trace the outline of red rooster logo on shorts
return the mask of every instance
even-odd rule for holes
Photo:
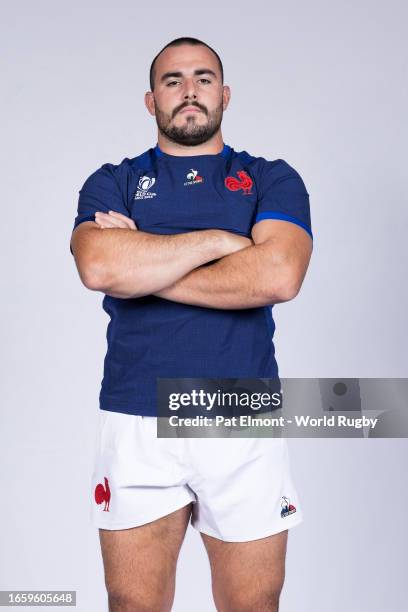
[[[237,191],[242,189],[244,195],[248,195],[251,193],[251,189],[253,182],[250,176],[249,176],[244,170],[237,171],[238,178],[231,176],[227,176],[224,181],[225,185],[229,190],[233,191]]]
[[[103,510],[105,511],[109,511],[109,506],[111,497],[111,493],[109,485],[108,478],[104,476],[105,488],[102,483],[98,483],[95,489],[94,496],[95,500],[98,505],[104,502],[105,504]]]

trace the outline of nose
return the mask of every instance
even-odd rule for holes
[[[196,86],[193,79],[187,79],[185,80],[184,91],[184,99],[186,100],[191,99],[195,100],[197,99],[196,90]]]

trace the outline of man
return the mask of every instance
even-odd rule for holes
[[[303,521],[290,470],[285,439],[167,439],[156,437],[156,378],[194,377],[271,378],[278,375],[272,340],[274,329],[270,305],[293,299],[299,292],[313,250],[308,194],[300,175],[284,160],[269,161],[234,149],[222,141],[221,121],[230,99],[230,88],[223,84],[223,68],[219,56],[207,44],[192,38],[180,38],[166,45],[151,63],[150,90],[145,96],[145,105],[158,124],[157,146],[132,159],[125,158],[119,165],[105,164],[88,178],[81,190],[71,246],[82,283],[89,289],[104,292],[103,308],[111,317],[107,333],[108,348],[100,397],[101,421],[92,487],[92,520],[99,530],[110,609],[114,612],[172,610],[177,559],[189,521],[200,532],[210,559],[214,601],[219,611],[276,611],[283,582],[288,529]]]

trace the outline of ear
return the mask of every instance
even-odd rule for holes
[[[229,86],[225,85],[223,87],[223,110],[225,111],[227,108],[228,107],[231,95],[231,91]]]
[[[155,114],[155,105],[154,96],[153,92],[149,91],[145,93],[145,95],[144,99],[145,105],[149,113],[154,116]]]

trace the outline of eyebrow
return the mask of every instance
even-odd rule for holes
[[[171,77],[182,77],[183,73],[180,71],[170,71],[172,72],[167,72],[162,75],[160,79],[160,83]],[[200,68],[202,69],[197,69],[194,71],[194,75],[211,74],[216,80],[217,76],[216,74],[213,70],[205,68]]]

